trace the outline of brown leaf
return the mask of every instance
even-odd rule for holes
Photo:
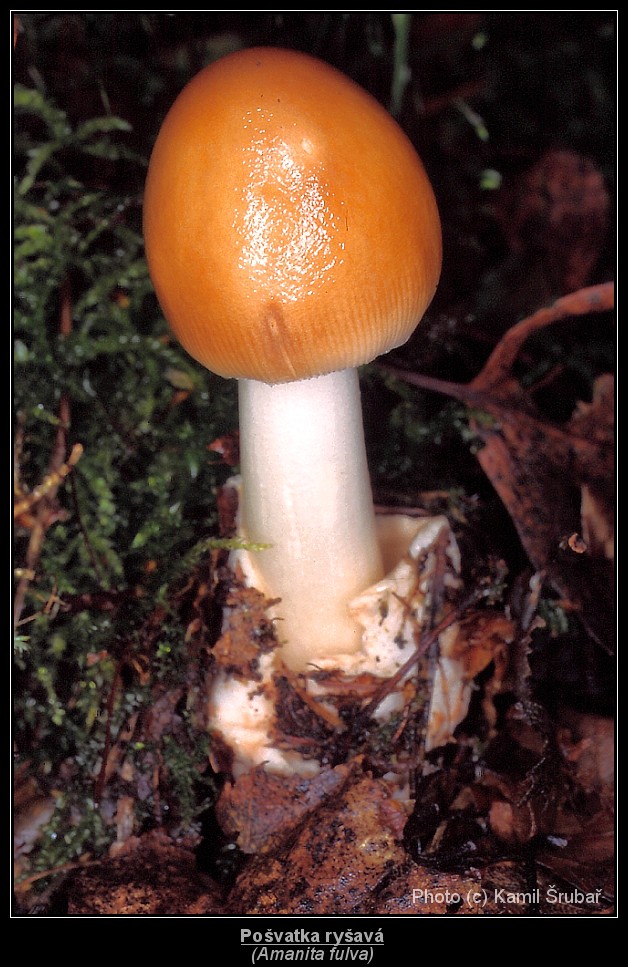
[[[488,811],[488,819],[491,831],[500,842],[514,845],[527,843],[536,838],[554,832],[559,805],[564,798],[568,787],[568,770],[556,744],[553,724],[540,705],[530,702],[517,702],[508,710],[502,729],[487,748],[478,779],[471,790],[481,812]]]
[[[587,553],[577,555],[568,545],[568,536],[581,528],[581,494],[573,469],[578,460],[579,446],[575,441],[557,439],[553,432],[545,432],[538,422],[521,415],[516,421],[502,421],[497,429],[479,431],[485,443],[478,455],[480,464],[509,512],[528,557],[534,567],[545,574],[546,581],[562,596],[563,606],[577,612],[594,639],[612,651],[613,631],[612,625],[613,605],[612,573],[606,562]]]
[[[524,859],[503,859],[490,864],[478,863],[465,872],[445,871],[421,863],[405,862],[369,899],[362,912],[379,916],[527,916],[540,914],[544,916],[602,916],[612,913],[612,902],[602,886],[577,887],[568,879],[563,879],[539,866],[531,877],[529,866]],[[603,883],[599,875],[596,883]]]
[[[172,843],[161,831],[157,830],[135,842],[135,848],[115,858],[105,860],[79,872],[74,878],[70,887],[68,915],[73,916],[220,916],[224,913],[218,888],[210,879],[198,872],[192,847]]]
[[[240,875],[230,899],[229,907],[231,915],[298,915],[347,916],[368,910],[371,896],[404,859],[404,850],[397,840],[398,822],[389,823],[388,810],[395,809],[387,782],[363,776],[349,783],[312,813],[294,836],[271,856],[257,856]]]
[[[226,435],[216,439],[207,445],[207,449],[211,452],[219,454],[225,464],[230,467],[235,467],[239,462],[239,431],[234,431]]]
[[[331,769],[327,769],[310,779],[297,776],[281,776],[267,773],[262,765],[239,777],[234,783],[225,785],[216,807],[216,817],[224,833],[229,837],[237,836],[238,847],[246,854],[266,853],[277,848],[306,818],[333,794],[337,794],[353,773],[354,767],[344,765]]]
[[[483,443],[477,458],[510,515],[530,561],[564,599],[564,605],[578,613],[594,639],[611,651],[614,631],[612,574],[606,561],[588,552],[577,554],[568,545],[569,536],[585,529],[580,507],[595,502],[605,507],[604,520],[612,510],[614,470],[612,411],[609,377],[604,376],[597,385],[597,399],[591,406],[581,405],[572,420],[561,427],[540,418],[532,401],[512,376],[511,369],[524,343],[532,333],[568,317],[612,310],[614,303],[614,287],[611,282],[570,293],[513,326],[495,348],[480,374],[467,386],[384,367],[411,384],[440,391],[482,410],[485,416],[472,422]],[[587,510],[586,526],[606,548],[610,539],[607,528],[599,523],[600,511]]]
[[[594,440],[606,458],[602,463],[595,461],[591,464],[582,461],[578,468],[578,481],[581,487],[581,516],[583,539],[592,555],[614,560],[615,499],[613,458],[615,438],[614,429],[614,378],[612,374],[604,374],[595,381],[591,404],[579,403],[568,425],[569,430],[574,434]]]
[[[492,662],[496,663],[500,676],[507,660],[507,645],[511,642],[514,635],[513,623],[500,612],[488,610],[482,611],[472,611],[461,619],[455,637],[447,649],[446,656],[462,661],[464,665],[464,679],[472,680]]]
[[[395,916],[404,915],[422,916],[465,915],[483,915],[481,883],[478,871],[473,869],[467,874],[460,874],[449,871],[444,872],[421,865],[406,863],[373,899],[373,914]]]
[[[535,568],[544,571],[549,582],[563,598],[567,606],[580,613],[583,622],[595,639],[609,648],[614,633],[607,619],[612,618],[612,576],[608,567],[595,552],[602,546],[607,554],[612,541],[613,495],[613,432],[607,421],[608,411],[600,406],[594,411],[600,415],[598,431],[583,433],[581,425],[573,420],[563,428],[550,425],[523,411],[503,409],[499,403],[487,405],[486,409],[499,423],[493,427],[475,425],[485,444],[478,454],[479,461],[512,518],[526,553]],[[574,550],[568,538],[579,530],[584,530],[587,547],[584,553]],[[494,384],[502,367],[497,365],[494,372],[487,364],[488,369],[472,385]]]
[[[602,877],[598,877],[597,886],[590,891],[575,888],[573,883],[556,876],[555,871],[548,871],[538,864],[532,877],[528,864],[520,860],[503,859],[482,870],[481,885],[486,901],[483,911],[486,915],[519,916],[541,915],[545,917],[552,916],[604,916],[612,913],[612,906],[605,892]]]
[[[268,600],[256,589],[233,584],[229,592],[224,613],[225,621],[222,636],[215,645],[212,653],[217,664],[227,672],[239,675],[245,679],[254,679],[259,676],[258,667],[260,654],[272,650],[277,647],[273,626],[266,613],[267,609],[273,602]]]
[[[550,150],[514,185],[506,184],[498,199],[497,213],[511,251],[519,256],[526,254],[547,274],[547,291],[568,292],[586,285],[599,258],[608,232],[610,203],[603,176],[593,161],[572,151],[564,150]]]
[[[563,881],[580,890],[590,894],[599,890],[603,897],[613,899],[615,890],[614,884],[615,864],[615,835],[612,817],[603,813],[597,813],[579,834],[569,837],[565,843],[553,846],[550,842],[539,852],[538,861],[554,878],[560,877]]]

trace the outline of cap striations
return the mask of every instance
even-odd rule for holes
[[[435,199],[423,167],[407,136],[374,98],[327,64],[295,51],[256,47],[229,55],[202,70],[182,91],[164,121],[150,161],[144,204],[144,229],[149,269],[163,310],[177,338],[194,358],[219,375],[276,383],[308,378],[365,363],[407,341],[434,295],[441,268],[441,230]]]

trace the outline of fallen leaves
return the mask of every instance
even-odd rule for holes
[[[83,870],[74,877],[69,894],[69,915],[92,916],[219,916],[224,912],[219,889],[209,878],[198,871],[193,848],[184,844],[175,844],[159,829],[131,845],[125,853],[108,862]]]
[[[570,421],[560,426],[541,417],[529,391],[525,392],[511,370],[528,336],[568,317],[612,311],[614,303],[614,284],[606,283],[566,295],[513,326],[501,339],[479,374],[468,385],[455,384],[386,366],[387,370],[408,383],[441,392],[466,402],[473,410],[472,425],[483,445],[476,456],[512,519],[523,546],[534,568],[544,573],[547,582],[562,597],[565,607],[577,613],[595,641],[611,652],[614,637],[612,572],[607,558],[612,549],[614,477],[613,378],[610,373],[599,377],[592,404],[580,404]],[[570,535],[586,534],[587,552],[575,551],[569,543]]]
[[[397,823],[390,821],[391,795],[387,782],[358,774],[354,779],[321,804],[313,817],[269,856],[256,857],[245,868],[229,898],[228,908],[233,916],[247,910],[247,915],[293,915],[346,916],[362,911],[373,895],[406,857],[399,839]]]
[[[580,815],[581,779],[574,767],[586,751],[596,754],[591,742],[582,745],[556,726],[543,707],[529,699],[527,652],[539,598],[540,583],[534,576],[510,618],[495,608],[471,609],[458,616],[447,654],[464,663],[469,679],[484,675],[478,694],[481,716],[454,743],[418,758],[420,739],[416,726],[423,721],[413,688],[405,691],[406,709],[386,736],[360,712],[379,700],[370,680],[352,696],[339,681],[341,720],[326,720],[318,736],[314,724],[318,717],[291,676],[276,675],[278,714],[276,741],[298,746],[297,737],[279,730],[301,725],[311,754],[322,741],[330,758],[346,756],[339,764],[310,777],[274,775],[261,766],[225,784],[215,814],[224,834],[248,857],[225,901],[228,915],[525,915],[531,913],[574,915],[604,914],[611,908],[609,809],[595,790],[589,801],[589,812],[597,817],[595,836],[587,814]],[[405,799],[395,797],[401,768],[411,785]],[[505,716],[495,701],[505,685],[501,703],[511,701]],[[247,607],[232,591],[231,607]],[[601,860],[597,872],[588,853]],[[485,737],[478,745],[475,728]],[[582,842],[590,845],[579,855]]]
[[[606,721],[562,720],[559,729],[530,697],[528,656],[543,581],[560,594],[562,606],[577,612],[594,640],[609,647],[610,582],[614,529],[614,385],[610,373],[596,379],[591,402],[581,402],[562,426],[545,420],[514,374],[514,365],[528,336],[568,317],[611,311],[614,288],[605,284],[570,294],[515,325],[498,344],[479,375],[465,387],[395,370],[410,383],[449,393],[473,406],[473,426],[483,445],[477,458],[511,516],[534,571],[518,611],[514,597],[508,612],[491,607],[479,582],[470,598],[445,586],[445,553],[436,546],[436,581],[425,626],[415,628],[413,652],[399,674],[415,669],[417,681],[403,684],[403,709],[388,729],[374,722],[375,710],[397,680],[317,672],[328,694],[325,704],[310,694],[301,679],[277,665],[270,685],[277,712],[272,737],[279,749],[323,763],[318,775],[276,776],[261,765],[223,786],[214,817],[247,861],[227,894],[197,870],[191,845],[173,843],[165,829],[138,838],[136,800],[151,795],[160,821],[160,785],[169,768],[161,755],[145,758],[152,771],[140,773],[126,752],[131,739],[156,747],[177,737],[186,688],[156,689],[150,714],[131,717],[115,735],[108,733],[95,793],[117,834],[108,859],[95,863],[86,855],[60,872],[71,877],[70,912],[86,915],[262,915],[525,915],[604,915],[612,906],[614,845],[612,775],[613,737]],[[211,652],[213,672],[253,681],[277,645],[265,598],[231,577],[223,588],[222,633]],[[436,662],[457,661],[465,683],[478,681],[474,722],[445,748],[425,749],[425,687]],[[173,606],[189,611],[186,641],[197,656],[206,646],[217,582],[202,571],[179,590]],[[28,851],[52,810],[49,796],[18,810],[18,855],[29,887]],[[81,455],[78,451],[19,508],[20,518],[55,491]],[[137,657],[121,659],[108,699],[111,713],[123,670],[143,675]],[[143,631],[145,648],[155,641],[164,615],[158,609]],[[202,720],[203,687],[190,679],[197,715]],[[211,447],[229,464],[234,451],[221,440]],[[409,787],[403,803],[392,795],[402,776]],[[210,757],[217,769],[226,761],[216,743]],[[221,503],[221,520],[228,525],[235,507]],[[412,618],[412,602],[396,601]]]
[[[549,583],[601,644],[610,640],[602,621],[610,594],[609,570],[613,549],[613,379],[608,373],[597,379],[591,403],[581,402],[563,426],[547,422],[513,374],[513,366],[528,335],[570,315],[609,311],[613,304],[612,286],[599,286],[570,295],[519,323],[501,340],[480,375],[467,386],[457,386],[406,372],[402,378],[461,398],[474,407],[476,432],[484,444],[477,457],[512,518],[534,570],[517,608],[514,595],[509,610],[477,605],[458,611],[452,595],[436,594],[439,606],[417,638],[413,664],[424,672],[439,621],[453,614],[457,627],[438,656],[463,663],[466,681],[478,681],[473,722],[447,747],[421,753],[424,701],[416,687],[403,690],[404,708],[389,730],[378,728],[370,717],[387,688],[370,676],[330,679],[331,705],[320,706],[296,678],[279,669],[272,682],[278,709],[275,738],[283,747],[312,756],[322,746],[329,762],[313,777],[272,775],[261,766],[224,785],[214,814],[224,833],[247,859],[227,892],[197,870],[191,846],[173,843],[166,831],[137,838],[134,782],[140,795],[140,776],[123,752],[132,737],[157,744],[177,732],[178,708],[185,698],[185,689],[156,690],[152,714],[131,722],[106,747],[99,790],[110,788],[108,806],[118,836],[108,859],[65,873],[71,876],[69,911],[79,915],[508,915],[607,915],[612,909],[614,845],[612,725],[606,720],[563,719],[558,727],[530,697],[528,658],[542,583]],[[232,579],[225,590],[222,635],[212,650],[213,670],[254,680],[261,657],[272,654],[276,644],[264,597]],[[191,609],[188,635],[191,652],[204,648],[215,584],[187,582],[174,605]],[[164,764],[157,756],[148,783],[157,802]],[[401,804],[385,771],[409,782],[409,796]],[[147,645],[159,628],[159,615],[146,629]],[[215,745],[211,761],[223,761]]]
[[[269,773],[260,766],[241,776],[233,783],[226,783],[216,807],[217,819],[225,835],[236,838],[238,847],[246,854],[257,854],[268,853],[275,849],[327,800],[345,787],[355,768],[345,765],[330,769],[326,769],[311,779],[294,776],[280,776]],[[263,801],[265,808],[259,808]]]
[[[229,593],[225,602],[225,623],[221,637],[215,645],[212,652],[215,662],[225,672],[246,679],[260,679],[259,666],[260,655],[273,651],[277,646],[273,625],[266,613],[271,604],[257,589],[240,586]]]
[[[549,150],[513,186],[507,185],[498,199],[497,214],[511,252],[518,256],[525,252],[546,272],[549,291],[570,292],[585,286],[599,258],[610,224],[610,201],[602,173],[592,160],[570,150]]]
[[[237,846],[242,859],[228,884],[220,884],[198,870],[193,851],[197,843],[177,843],[163,826],[150,835],[134,836],[132,793],[119,793],[112,819],[120,835],[108,858],[66,871],[71,915],[337,916],[374,915],[452,916],[605,915],[612,909],[613,818],[609,766],[612,738],[603,721],[565,719],[558,729],[542,707],[527,700],[512,703],[505,717],[493,704],[504,683],[525,691],[513,678],[512,661],[518,649],[505,643],[514,634],[524,642],[533,624],[538,585],[532,581],[516,622],[494,609],[472,610],[460,619],[458,632],[450,644],[453,653],[468,663],[468,674],[485,676],[478,696],[484,719],[484,740],[478,741],[472,730],[460,734],[457,743],[429,753],[422,769],[416,757],[416,736],[411,726],[412,704],[384,744],[375,744],[376,728],[359,755],[347,754],[346,760],[311,777],[273,775],[261,767],[224,784],[214,813],[227,843]],[[142,728],[155,741],[172,729],[181,692],[157,696],[154,711]],[[264,604],[233,585],[227,596],[232,612],[241,607],[245,616],[226,625],[240,637],[260,638],[245,620],[248,607],[264,623]],[[386,762],[389,768],[415,745],[409,798],[403,803],[392,793],[396,785],[381,773]],[[343,747],[331,721],[318,738],[339,754]],[[299,698],[289,678],[278,686],[282,704]],[[121,760],[115,768],[126,782],[135,781]],[[373,696],[368,688],[356,702],[368,702]],[[527,680],[525,660],[518,671]],[[313,708],[302,712],[316,718]]]

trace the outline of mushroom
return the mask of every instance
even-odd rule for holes
[[[285,664],[299,672],[326,656],[355,653],[360,647],[360,626],[346,608],[350,600],[384,576],[366,457],[357,367],[406,342],[435,294],[441,267],[441,233],[436,201],[426,173],[409,139],[377,101],[335,69],[303,53],[270,48],[254,48],[230,54],[205,68],[185,87],[166,116],[150,160],[144,203],[144,231],[149,269],[164,315],[185,349],[212,372],[239,380],[241,467],[241,533],[246,540],[269,546],[255,554],[254,584],[270,598],[279,599],[277,628]]]

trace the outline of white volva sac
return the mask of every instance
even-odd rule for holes
[[[388,564],[397,560],[387,576],[353,598],[345,611],[358,630],[358,647],[350,652],[315,654],[311,651],[307,663],[300,664],[309,693],[318,701],[325,702],[326,692],[313,678],[307,678],[308,662],[312,671],[336,671],[347,677],[369,674],[384,680],[391,678],[413,655],[430,596],[436,559],[436,546],[446,546],[445,583],[457,588],[460,563],[458,547],[445,517],[414,519],[399,515],[377,518],[377,528],[382,559]],[[312,776],[319,770],[319,762],[275,746],[274,733],[277,696],[272,674],[278,669],[276,652],[261,658],[261,680],[242,681],[222,672],[212,686],[209,711],[214,730],[234,753],[233,771],[235,776],[262,764],[271,772]],[[445,744],[467,714],[473,683],[466,677],[464,663],[455,654],[452,647],[459,630],[455,622],[440,635],[432,685],[425,743],[427,750]],[[403,707],[403,684],[417,674],[415,664],[375,711],[374,718],[384,721]],[[240,568],[248,584],[257,586],[256,553],[237,551],[232,564]],[[281,628],[284,611],[281,602],[268,612]],[[406,552],[399,558],[399,548],[405,544]],[[280,657],[285,659],[285,643]]]

